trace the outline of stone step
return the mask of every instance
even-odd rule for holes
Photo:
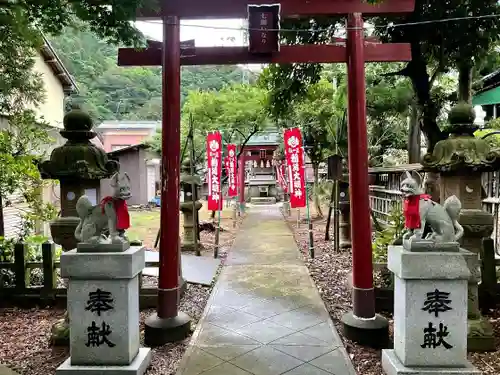
[[[256,205],[269,205],[276,204],[276,198],[274,197],[252,197],[251,200],[251,204]]]

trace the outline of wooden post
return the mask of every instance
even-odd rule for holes
[[[339,251],[340,249],[340,210],[339,205],[340,207],[339,201],[340,191],[339,180],[336,180],[334,186],[335,190],[334,205],[334,247],[335,251]],[[350,227],[349,230],[350,232]]]
[[[24,243],[20,242],[15,244],[14,253],[14,262],[15,284],[15,288],[21,290],[28,288],[30,284],[30,273],[26,266],[27,257],[28,253],[28,245]]]
[[[43,274],[43,287],[45,295],[48,296],[52,295],[54,290],[57,286],[57,278],[56,271],[54,266],[55,256],[55,243],[48,241],[42,244],[42,252]]]
[[[232,215],[233,228],[237,227],[236,226],[237,216],[237,203],[235,199],[232,204],[233,204]]]
[[[198,242],[199,236],[199,229],[198,210],[196,209],[197,195],[197,191],[198,187],[195,183],[192,177],[191,189],[192,197],[192,207],[193,213],[192,217],[193,221],[193,245],[195,252],[196,256],[201,256],[201,253]],[[194,126],[193,122],[192,115],[190,115],[190,131],[188,136],[190,145],[190,173],[193,178],[195,174],[194,162],[195,160],[194,139]]]
[[[335,180],[332,186],[332,190],[329,204],[329,208],[326,225],[325,232],[325,241],[329,241],[330,239],[330,229],[331,219],[332,213],[334,209],[334,202],[336,187],[336,182]],[[335,224],[334,222],[334,226],[335,228]]]

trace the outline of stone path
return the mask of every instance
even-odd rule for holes
[[[320,297],[302,261],[292,234],[283,219],[277,206],[252,207],[243,223],[214,290],[209,300],[202,319],[180,364],[178,375],[329,375],[356,375],[355,371]]]

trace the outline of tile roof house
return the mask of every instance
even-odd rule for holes
[[[152,136],[156,133],[157,129],[161,128],[161,122],[157,121],[103,121],[96,129],[103,144],[103,147],[106,152],[110,152],[139,144]]]

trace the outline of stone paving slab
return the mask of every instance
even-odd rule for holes
[[[183,277],[188,283],[205,285],[207,286],[211,285],[222,260],[207,257],[188,254],[181,254],[181,264]],[[146,262],[159,262],[159,252],[146,251]],[[158,267],[146,267],[143,271],[143,275],[157,277],[159,271]]]
[[[199,325],[194,333],[188,349],[180,364],[177,375],[356,375],[355,371],[306,267],[302,262],[292,235],[276,206],[252,207],[244,221],[208,303]]]

